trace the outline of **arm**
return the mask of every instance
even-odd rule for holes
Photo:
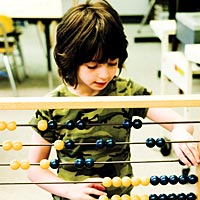
[[[199,156],[199,154],[197,148],[197,143],[173,143],[173,148],[175,152],[179,159],[187,165],[189,166],[192,164],[196,166],[197,166],[200,161]],[[190,141],[194,140],[193,135],[194,127],[190,124],[162,124],[161,126],[167,130],[171,132],[171,140],[174,141]],[[153,121],[159,122],[170,121],[182,121],[185,119],[177,113],[171,109],[165,108],[150,108],[147,114],[147,117]]]
[[[93,194],[98,196],[103,195],[107,195],[101,190],[104,190],[104,187],[99,183],[86,183],[82,184],[39,184],[38,186],[52,194],[73,200],[78,200],[76,199],[85,200],[94,200],[96,199],[88,195]],[[28,177],[31,181],[36,182],[43,182],[41,181],[50,182],[63,182],[64,180],[56,176],[51,170],[47,169],[47,170],[40,168],[40,166],[31,166],[29,170],[28,171]],[[52,146],[35,146],[30,148],[29,159],[30,163],[38,163],[43,159],[48,159],[50,153],[51,147]],[[33,133],[32,139],[32,143],[35,144],[50,144],[45,140],[37,133]],[[86,180],[87,181],[101,181],[101,179],[97,178],[91,178]]]

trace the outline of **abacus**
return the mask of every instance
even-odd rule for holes
[[[73,109],[102,108],[119,108],[123,106],[124,108],[139,107],[137,108],[150,107],[200,107],[200,95],[173,95],[169,96],[145,96],[123,97],[78,97],[66,97],[68,98],[58,97],[48,98],[44,97],[40,98],[38,97],[31,98],[27,97],[24,98],[20,97],[16,98],[0,98],[0,110],[4,111],[7,110],[24,110],[47,109],[51,108],[56,109],[68,108]],[[144,195],[140,196],[136,194],[130,196],[126,194],[120,196],[117,194],[112,196],[111,200],[137,200],[141,199],[160,200],[176,199],[183,200],[193,200],[197,199],[200,200],[199,181],[199,167],[196,168],[196,173],[186,176],[180,176],[172,175],[168,176],[164,175],[160,176],[154,175],[147,177],[117,177],[111,178],[107,177],[103,178],[102,184],[106,187],[110,187],[112,185],[115,187],[129,187],[131,184],[135,187],[140,185],[145,186],[150,184],[154,186],[159,185],[164,185],[169,184],[174,185],[178,183],[182,185],[187,184],[193,184],[197,192],[193,193],[193,192],[186,194],[182,192],[175,194],[159,194],[154,193],[150,195]],[[57,159],[51,160],[43,160],[39,163],[30,163],[26,160],[19,161],[15,159],[9,163],[0,163],[0,167],[9,167],[14,171],[20,168],[24,170],[28,169],[32,165],[39,165],[45,169],[49,168],[56,169],[59,164],[73,164],[78,168],[85,167],[90,168],[95,164],[100,164],[91,158],[84,161],[76,159],[74,163],[58,163]],[[57,151],[63,148],[73,148],[74,145],[94,145],[99,148],[112,148],[113,145],[120,145],[120,143],[111,139],[107,141],[103,141],[99,140],[91,144],[77,144],[72,141],[67,141],[65,142],[57,140],[53,145]],[[39,144],[25,144],[19,140],[15,141],[9,140],[5,140],[0,144],[1,148],[5,151],[15,150],[16,151],[22,150],[23,147],[28,147],[32,145],[41,145]],[[19,127],[27,126],[27,124],[20,124],[14,121],[6,122],[0,118],[0,132],[6,131],[14,131]],[[145,145],[150,148],[156,147],[160,148],[167,142],[162,138],[147,138],[147,141],[138,143]],[[137,119],[130,122],[126,118],[122,123],[125,129],[131,126],[136,129],[140,129],[144,124],[154,124],[150,122],[143,122]],[[0,185],[19,185],[42,184],[40,183],[34,183],[21,181],[11,182],[0,182]],[[42,129],[49,127],[55,128],[58,125],[52,122],[41,121],[37,126]],[[144,163],[159,162],[179,162],[178,158],[173,160],[151,161],[153,160],[144,161]],[[80,129],[85,127],[84,126],[83,122],[75,123]],[[55,183],[51,182],[47,182],[44,184],[67,184],[67,182],[61,182]],[[199,123],[199,121],[185,121],[184,123]],[[143,161],[129,161],[134,164],[141,163]],[[70,128],[73,123],[69,121],[66,125]],[[108,197],[99,197],[100,200],[106,200]],[[159,122],[162,123],[182,123],[180,122]],[[135,142],[130,142],[130,144],[139,144]],[[193,141],[199,144],[199,140]]]

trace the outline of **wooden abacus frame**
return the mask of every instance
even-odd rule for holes
[[[116,96],[96,97],[98,96],[92,97],[33,97],[0,97],[0,110],[25,110],[46,109],[60,109],[64,108],[75,109],[103,108],[142,108],[146,107],[153,108],[164,108],[171,107],[169,108],[184,107],[200,107],[200,95],[196,95],[192,94],[193,95],[165,95],[143,96],[122,96],[114,97]],[[200,181],[198,179],[197,188],[197,200],[200,200]],[[196,169],[196,174],[200,180],[200,167],[200,165]],[[200,144],[198,144],[199,150],[200,148]]]

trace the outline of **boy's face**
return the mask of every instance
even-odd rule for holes
[[[76,89],[80,96],[92,96],[97,95],[100,91],[104,89],[113,78],[117,72],[118,68],[119,59],[117,58],[113,60],[109,59],[106,63],[99,63],[96,61],[92,61],[85,63],[84,63],[79,67],[77,75],[78,75],[78,85]]]

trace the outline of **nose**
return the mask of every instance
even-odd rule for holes
[[[107,79],[109,76],[109,72],[107,64],[101,64],[101,65],[98,71],[98,77],[102,79]]]

